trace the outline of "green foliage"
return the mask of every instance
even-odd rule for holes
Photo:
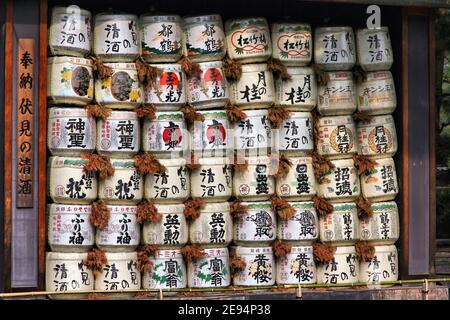
[[[450,205],[449,207],[450,199],[450,187],[444,187],[440,188],[438,187],[436,191],[436,232],[437,238],[450,238]]]

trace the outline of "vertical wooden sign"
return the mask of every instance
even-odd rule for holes
[[[33,197],[33,116],[34,102],[33,98],[34,86],[34,75],[33,71],[34,55],[34,39],[29,39],[19,38],[18,43],[17,70],[17,149],[16,172],[17,181],[16,182],[16,204],[17,208],[32,208],[34,200]]]

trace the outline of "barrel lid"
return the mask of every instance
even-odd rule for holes
[[[376,159],[376,163],[377,161],[376,167],[378,167],[384,165],[392,165],[394,168],[395,171],[395,163],[392,157],[388,157],[386,158]]]
[[[258,63],[254,64],[248,64],[242,65],[242,73],[260,72],[263,71],[269,71],[266,63]]]
[[[53,203],[51,204],[47,204],[47,212],[50,214],[90,214],[91,212],[91,205],[83,205],[57,204]]]
[[[48,109],[48,117],[51,118],[69,117],[73,116],[80,117],[86,117],[87,119],[88,115],[87,110],[83,108],[75,108],[71,107],[65,108],[56,107],[52,107]]]
[[[293,165],[302,164],[311,164],[312,166],[312,157],[289,157],[289,159]]]
[[[184,115],[182,112],[178,112],[162,111],[160,112],[155,112],[155,119],[150,121],[183,121],[184,123]]]
[[[284,121],[288,121],[289,119],[298,118],[311,118],[312,120],[312,113],[310,112],[290,112],[289,118]]]
[[[354,160],[351,158],[347,158],[349,159],[342,159],[330,160],[335,166],[336,168],[343,167],[354,167]]]
[[[231,163],[229,158],[216,157],[218,158],[202,158],[198,159],[199,164],[202,165],[223,165]]]
[[[375,253],[389,253],[393,252],[397,253],[397,249],[395,245],[377,245],[373,247],[375,248]]]
[[[123,260],[129,261],[130,260],[137,260],[137,252],[105,252],[105,253],[108,263],[112,261]]]
[[[315,212],[314,203],[311,201],[304,201],[302,202],[289,202],[290,205],[295,209],[314,209]]]
[[[182,158],[176,158],[172,159],[158,159],[159,162],[163,165],[167,167],[172,167],[185,166],[186,164],[186,159]]]
[[[333,214],[336,211],[352,211],[357,209],[356,204],[353,202],[347,202],[345,203],[332,203],[333,210]]]
[[[129,20],[133,20],[137,22],[138,18],[136,15],[132,14],[125,13],[120,11],[110,11],[106,12],[103,12],[95,15],[94,19],[96,24],[97,23],[108,21],[118,21]]]
[[[87,10],[79,8],[79,7],[75,5],[72,5],[67,7],[63,6],[54,6],[52,10],[52,15],[65,14],[76,14],[79,12],[81,15],[86,16],[91,16],[91,12]]]
[[[83,260],[86,260],[88,256],[88,253],[71,253],[53,252],[47,252],[46,255],[46,260],[66,260],[64,261],[73,260],[79,261]]]
[[[357,32],[358,36],[360,35],[367,34],[373,34],[383,32],[389,32],[389,30],[387,26],[382,26],[378,28],[370,28],[372,29],[366,28],[358,28],[356,32]]]
[[[206,119],[212,119],[217,118],[224,119],[228,120],[227,115],[225,111],[217,110],[204,110],[200,111],[196,111],[199,113],[205,116]]]
[[[266,116],[268,120],[268,114],[269,114],[267,109],[260,109],[258,110],[245,110],[244,113],[246,114],[246,118],[257,117],[259,117]]]
[[[319,126],[324,126],[349,125],[354,125],[354,121],[352,117],[353,116],[330,116],[328,117],[320,117],[318,123],[319,121]]]
[[[88,67],[92,67],[92,61],[89,59],[84,58],[80,57],[59,56],[54,56],[56,57],[48,57],[47,61],[49,66],[50,66],[54,64],[65,63],[69,63]]]
[[[287,70],[290,75],[312,75],[313,77],[315,76],[315,72],[313,68],[311,67],[287,67]]]
[[[136,112],[132,111],[120,111],[114,110],[110,113],[112,114],[106,119],[111,120],[133,120],[137,121],[138,119]],[[99,119],[98,121],[104,121],[100,119]]]
[[[107,205],[107,207],[110,211],[111,214],[136,214],[137,212],[137,206],[129,205]]]
[[[272,32],[311,32],[311,26],[309,23],[295,22],[276,22],[272,24]]]
[[[180,64],[178,63],[167,63],[163,64],[150,64],[150,66],[159,68],[160,69],[164,71],[162,72],[181,72],[182,70],[182,68]]]
[[[229,255],[229,254],[227,246],[222,248],[207,248],[203,249],[203,251],[206,255],[206,257],[216,257],[225,256],[227,259]]]
[[[180,22],[182,18],[178,15],[174,14],[167,14],[161,13],[157,14],[153,13],[147,13],[139,16],[139,20],[141,24],[155,23],[158,22]]]
[[[311,246],[293,246],[292,245],[290,254],[303,253],[308,253],[313,254],[313,247]]]
[[[203,15],[188,15],[184,17],[183,18],[184,23],[187,24],[193,24],[198,23],[211,22],[222,23],[221,15],[217,14],[205,14]]]
[[[159,213],[166,214],[164,213],[171,214],[175,213],[179,214],[183,214],[183,209],[184,211],[185,205],[183,204],[155,204],[155,206],[158,212]]]
[[[369,120],[367,121],[358,121],[357,126],[359,127],[363,127],[375,125],[385,125],[390,124],[394,126],[395,128],[395,123],[394,119],[392,115],[380,115],[376,116],[371,116]]]
[[[335,255],[340,254],[348,254],[353,253],[351,254],[356,254],[356,251],[354,246],[352,245],[348,246],[339,246],[336,248]]]
[[[227,30],[233,30],[248,27],[252,27],[256,26],[260,27],[264,27],[268,28],[268,23],[266,18],[253,16],[254,17],[239,17],[231,19],[229,19],[225,22],[225,26]]]
[[[371,206],[374,211],[393,210],[398,212],[398,207],[395,201],[387,201],[389,202],[384,202],[372,203],[372,205]]]
[[[348,26],[326,26],[324,27],[319,27],[315,28],[315,33],[317,34],[324,33],[343,32],[353,32],[353,31],[352,27]]]
[[[171,259],[175,258],[182,259],[183,257],[180,249],[169,249],[163,250],[165,249],[160,249],[155,253],[154,257],[150,257],[150,259],[165,259],[163,258]]]
[[[136,168],[134,165],[134,161],[131,159],[122,159],[114,158],[116,159],[111,158],[110,161],[111,165],[116,169],[131,169],[136,170]]]
[[[205,70],[203,69],[212,68],[222,68],[223,66],[223,65],[222,61],[218,60],[220,61],[215,61],[199,62],[200,69]]]
[[[249,247],[237,246],[235,251],[237,256],[242,255],[252,255],[264,253],[269,254],[273,254],[273,248],[271,247]]]
[[[241,202],[241,205],[250,207],[248,208],[250,209],[267,208],[271,210],[272,210],[272,206],[271,202]]]
[[[245,159],[249,166],[250,165],[259,165],[264,164],[268,165],[271,163],[271,159],[267,156],[256,156],[254,157],[245,157]]]
[[[84,166],[87,162],[87,160],[81,158],[73,157],[72,157],[51,156],[48,161],[48,165],[50,168],[55,167],[68,167],[83,168]]]
[[[219,203],[208,203],[203,205],[200,210],[200,213],[222,212],[229,212],[230,210],[230,204],[227,202],[223,202]]]
[[[105,63],[104,65],[112,68],[113,70],[113,72],[115,72],[121,69],[124,70],[133,71],[137,71],[137,68],[135,63],[129,62],[120,62],[116,63]]]
[[[333,72],[326,72],[331,82],[332,81],[346,81],[353,80],[353,73],[349,71],[337,71]]]
[[[389,71],[375,71],[373,72],[367,72],[366,74],[366,78],[362,81],[363,84],[368,82],[380,80],[389,80],[393,81],[393,77],[391,72]]]

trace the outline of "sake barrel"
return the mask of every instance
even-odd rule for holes
[[[82,108],[48,108],[48,115],[47,138],[47,145],[52,155],[65,156],[78,156],[83,152],[91,152],[95,150],[96,134],[96,123],[94,119],[88,116],[87,111]]]
[[[143,101],[143,92],[138,80],[136,65],[135,63],[106,63],[105,66],[111,67],[113,71],[112,75],[109,75],[102,79],[98,77],[95,81],[95,98],[98,103],[114,109],[133,109],[139,106]]]
[[[190,177],[192,181],[191,186],[191,194],[192,198],[202,198],[203,201],[208,202],[214,202],[227,201],[232,195],[232,170],[231,166],[226,158],[203,158],[199,160],[200,166],[192,171],[191,170]]]
[[[111,114],[105,121],[101,119],[97,119],[97,151],[99,154],[115,158],[130,158],[139,152],[140,138],[140,125],[139,120],[135,112],[131,111],[119,111],[113,110]]]
[[[167,169],[163,172],[145,175],[145,185],[144,189],[145,199],[152,200],[156,203],[181,203],[189,197],[190,193],[190,175],[188,170],[186,167],[186,160],[182,158],[178,159],[160,159],[159,162]]]
[[[393,157],[398,149],[397,137],[394,118],[390,115],[372,116],[369,121],[361,121],[357,123],[358,147],[358,154],[373,158]]]
[[[246,158],[245,161],[249,164],[240,171],[235,171],[233,179],[233,194],[235,197],[244,199],[250,201],[268,200],[275,191],[275,181],[274,177],[269,175],[271,168],[271,163],[269,157],[259,156],[261,157],[254,157]]]
[[[358,282],[359,272],[359,263],[354,246],[341,246],[336,248],[333,260],[328,263],[319,263],[317,266],[317,283],[322,284],[353,284]]]
[[[264,156],[268,154],[268,151],[271,146],[272,132],[268,110],[245,110],[246,117],[242,120],[233,123],[232,125],[234,136],[234,147],[238,154],[243,156],[248,155],[260,155]]]
[[[260,63],[258,64],[254,64],[242,65],[242,74],[239,80],[231,83],[231,89],[230,98],[231,102],[238,105],[242,109],[258,109],[269,108],[275,101],[275,93],[274,82],[272,72],[268,69],[267,64]]]
[[[389,70],[393,63],[393,53],[388,27],[378,27],[380,28],[368,29],[358,29],[356,33],[358,62],[362,69],[366,71],[374,71]]]
[[[158,68],[161,70],[161,74],[157,76],[155,81],[152,83],[148,83],[144,88],[144,103],[153,105],[160,111],[178,111],[186,104],[186,88],[187,88],[185,76],[181,68],[180,64],[173,63],[171,64],[153,64],[150,66]]]
[[[204,247],[221,247],[226,246],[233,240],[233,232],[232,219],[230,215],[230,206],[228,202],[220,202],[218,203],[210,203],[206,204],[201,207],[199,217],[191,222],[189,228],[189,241],[193,244],[198,244]]]
[[[182,112],[174,112],[164,111],[164,112],[155,112],[155,119],[151,120],[145,119],[143,123],[142,138],[142,151],[150,152],[160,159],[179,158],[182,154],[184,149],[188,146],[189,137],[187,132],[183,114]]]
[[[377,159],[373,174],[366,171],[366,172],[361,175],[361,187],[363,196],[372,202],[377,202],[394,200],[399,191],[394,159],[390,158],[384,158],[382,159]]]
[[[182,38],[181,19],[179,15],[171,14],[160,14],[148,13],[140,16],[139,21],[140,28],[142,57],[147,63],[176,62],[182,57]]]
[[[116,205],[134,205],[141,201],[143,197],[143,177],[138,173],[133,160],[121,159],[110,159],[112,165],[114,169],[114,175],[99,181],[98,196],[99,200],[104,200],[107,204]]]
[[[145,245],[155,245],[162,249],[173,248],[178,248],[186,244],[188,240],[188,228],[183,211],[185,207],[184,204],[173,204],[167,205],[155,204],[158,213],[162,215],[162,219],[157,222],[144,222],[142,232],[142,240]]]
[[[321,115],[351,115],[356,110],[357,106],[356,88],[352,72],[344,71],[338,71],[336,72],[327,72],[326,75],[329,80],[326,84],[319,85],[318,92],[318,110]]]
[[[231,282],[229,263],[228,249],[224,247],[222,248],[211,248],[203,249],[204,256],[200,258],[187,263],[188,269],[188,288],[217,288],[228,287]]]
[[[338,26],[334,27],[320,27],[315,29],[314,46],[314,56],[315,64],[319,66],[323,70],[329,71],[340,70],[351,70],[355,64],[356,60],[355,43],[353,29],[347,26]]]
[[[368,241],[374,245],[385,245],[394,244],[399,238],[400,231],[399,222],[399,216],[397,204],[393,201],[374,203],[371,206],[373,211],[373,215],[366,219],[359,220],[359,233],[362,241]]]
[[[175,249],[171,250],[159,250],[152,256],[150,256],[150,260],[154,266],[149,270],[144,272],[142,282],[143,289],[175,289],[186,288],[187,280],[186,266],[182,255],[180,249]]]
[[[317,186],[317,182],[315,176],[311,157],[288,157],[292,164],[292,165],[289,171],[285,176],[277,177],[276,180],[276,194],[281,197],[294,201],[309,200],[316,194]]]
[[[233,285],[238,286],[270,286],[275,284],[276,270],[275,259],[272,247],[246,247],[236,246],[235,251],[236,256],[247,263],[244,271],[239,272],[233,276]]]
[[[106,226],[102,229],[97,228],[96,237],[96,244],[99,249],[109,252],[131,252],[135,250],[139,244],[140,238],[140,227],[136,220],[137,206],[127,206],[107,205],[108,209],[110,213],[110,217]]]
[[[380,246],[375,246],[375,253],[374,257],[370,259],[370,261],[360,261],[359,282],[363,282],[369,285],[379,284],[384,282],[391,281],[398,281],[398,254],[395,245],[384,245]]]
[[[95,277],[94,290],[117,291],[121,291],[121,293],[114,294],[108,294],[109,297],[124,298],[133,298],[136,292],[125,293],[126,290],[137,290],[141,289],[141,273],[137,267],[137,252],[118,252],[114,253],[110,252],[105,253],[107,261],[106,265],[104,265],[101,273]]]
[[[205,15],[187,16],[183,18],[184,44],[183,50],[186,57],[195,62],[214,61],[222,60],[226,53],[226,41],[225,34],[221,17],[217,14],[209,14]]]
[[[91,212],[91,205],[75,205],[47,204],[47,226],[48,242],[52,251],[59,252],[87,252],[94,244],[94,235],[95,229],[88,219]]]
[[[333,117],[323,117],[318,119],[318,127],[319,135],[317,145],[317,151],[319,155],[324,156],[330,159],[337,159],[350,158],[357,153],[358,148],[355,123],[351,116],[337,116]]]
[[[348,203],[336,203],[332,204],[333,210],[331,213],[319,218],[320,242],[329,243],[335,246],[353,245],[359,238],[359,223],[357,207],[355,203],[350,202]]]
[[[279,151],[291,156],[302,156],[311,154],[314,148],[313,129],[313,119],[310,112],[291,112],[288,119],[283,120],[278,132],[279,140]]]
[[[138,21],[138,17],[135,15],[122,13],[106,12],[95,15],[94,20],[94,36],[93,53],[106,62],[133,62],[140,54],[140,45]]]
[[[46,271],[45,275],[47,292],[59,292],[63,294],[49,295],[50,298],[55,299],[80,299],[87,298],[87,294],[76,294],[77,291],[86,291],[94,289],[94,277],[92,271],[88,269],[82,262],[87,259],[88,253],[74,253],[46,252]]]
[[[293,217],[289,219],[284,219],[278,216],[277,227],[277,238],[281,240],[286,241],[296,246],[299,245],[309,245],[319,238],[319,226],[317,213],[312,201],[308,201],[306,202],[288,202],[294,210],[295,208],[295,213]]]
[[[316,270],[316,265],[314,261],[313,250],[313,246],[292,246],[291,252],[282,257],[278,257],[276,261],[276,282],[278,285],[291,284],[311,284],[316,283],[317,279]]]
[[[83,57],[89,54],[91,50],[91,14],[89,11],[82,9],[77,6],[70,6],[66,7],[60,6],[56,6],[52,8],[51,19],[48,36],[48,45],[52,55],[63,56],[70,56]]]
[[[58,104],[83,106],[92,102],[94,95],[94,80],[91,60],[78,57],[73,57],[64,56],[60,57],[48,57],[47,74],[48,83],[47,86],[47,99],[50,105],[54,105]]]
[[[276,96],[276,104],[286,108],[287,109],[293,111],[312,111],[317,104],[317,85],[314,70],[310,67],[288,67],[287,70],[291,77],[291,80],[284,80],[280,77],[277,78],[275,82]]]
[[[242,63],[253,63],[266,61],[272,54],[272,44],[269,27],[266,19],[262,17],[251,17],[249,18],[239,18],[227,20],[225,26],[227,37],[227,51],[229,57]]]
[[[223,72],[222,63],[221,61],[212,61],[210,62],[205,62],[199,63],[201,73],[199,78],[195,77],[188,77],[187,83],[188,89],[187,99],[189,103],[198,110],[217,108],[223,108],[226,103],[229,99],[229,92],[227,80]]]
[[[368,72],[365,79],[357,86],[358,104],[358,111],[369,115],[390,114],[396,109],[397,104],[394,80],[390,71],[378,71],[374,72]]]
[[[312,32],[310,24],[297,22],[281,22],[272,24],[271,28],[272,48],[272,57],[279,60],[287,66],[305,66],[309,64],[312,58]]]
[[[84,165],[88,162],[85,160],[80,158],[70,157],[61,157],[55,156],[48,159],[48,195],[52,200],[53,202],[63,204],[89,204],[97,198],[97,177],[94,173],[84,172]]]
[[[247,207],[247,213],[239,216],[235,219],[233,224],[234,234],[233,240],[236,245],[253,247],[266,246],[270,245],[276,239],[277,223],[275,213],[270,202],[243,202],[240,204]]]
[[[360,180],[355,167],[353,159],[344,159],[331,161],[336,167],[328,171],[322,178],[321,183],[319,183],[317,192],[318,196],[336,202],[345,202],[352,201],[359,197],[361,191]]]
[[[190,126],[191,142],[191,147],[197,157],[197,158],[208,157],[225,157],[233,155],[233,143],[231,125],[228,119],[225,111],[219,110],[198,111],[203,115],[205,119],[204,121],[195,121],[193,125]]]

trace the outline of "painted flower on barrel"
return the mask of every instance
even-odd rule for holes
[[[156,264],[151,272],[152,273],[151,278],[159,284],[164,284],[170,288],[176,288],[179,282],[181,283],[183,278],[183,274],[180,266],[177,261],[171,259],[164,264],[162,263]]]
[[[225,145],[226,135],[226,130],[223,124],[214,119],[213,119],[212,123],[208,125],[206,132],[206,136],[209,144],[210,144],[214,147],[218,146]]]
[[[105,89],[106,89],[110,88],[112,80],[112,78],[113,77],[109,76],[102,79],[102,87],[100,88]]]
[[[174,149],[181,143],[182,139],[182,133],[180,128],[179,125],[171,121],[170,120],[168,126],[165,126],[163,131],[162,136],[165,146],[167,146],[167,150]]]
[[[264,255],[258,255],[256,259],[252,261],[251,262],[249,266],[249,271],[248,275],[252,276],[253,278],[258,280],[259,283],[266,282],[267,282],[268,279],[272,277],[272,264],[271,264],[266,261],[269,259],[265,258],[264,259]]]
[[[140,97],[140,93],[139,89],[132,89],[129,96],[131,102],[137,102],[137,101]]]
[[[71,68],[62,67],[64,68],[61,71],[61,83],[69,83],[71,81],[72,77],[72,72]]]

